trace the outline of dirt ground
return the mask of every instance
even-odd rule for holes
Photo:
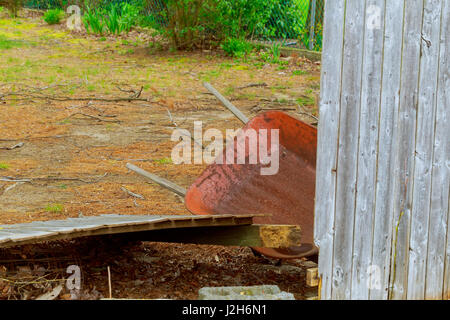
[[[130,172],[124,165],[130,162],[187,188],[204,169],[205,165],[176,165],[171,162],[171,149],[177,143],[169,140],[176,127],[193,131],[193,121],[202,120],[204,128],[237,129],[243,125],[202,87],[202,81],[208,81],[227,97],[250,118],[265,110],[283,110],[308,123],[316,124],[320,64],[295,57],[283,58],[284,63],[265,63],[256,53],[242,60],[226,57],[220,51],[172,52],[161,48],[160,40],[147,30],[135,31],[121,37],[97,36],[71,32],[62,25],[48,27],[36,13],[22,12],[22,18],[12,19],[0,15],[0,224],[7,224],[105,214],[188,214],[182,198]],[[254,256],[249,248],[235,248],[147,243],[134,245],[131,251],[123,250],[112,269],[115,291],[113,297],[195,299],[199,288],[203,286],[263,284],[279,284],[281,288],[295,294],[298,299],[305,298],[303,261],[284,262],[281,267],[266,259]],[[108,296],[104,274],[107,263],[69,244],[52,244],[60,249],[32,252],[31,256],[50,261],[57,252],[66,257],[71,249],[93,259],[82,259],[86,287],[99,294],[86,293],[84,299]],[[19,293],[13,283],[0,280],[0,298],[34,298],[32,291]],[[16,253],[1,252],[0,271],[17,276],[18,265],[10,263]],[[135,254],[154,256],[151,264],[136,261]],[[140,195],[145,199],[130,196],[123,188]],[[25,254],[24,262],[29,268],[31,262]],[[51,258],[42,253],[51,250]]]

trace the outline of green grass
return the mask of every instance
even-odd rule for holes
[[[7,36],[0,35],[0,50],[3,49],[10,49],[16,47],[21,47],[23,44],[23,42],[16,40],[11,40],[6,37]]]
[[[62,204],[51,204],[46,206],[45,211],[50,212],[59,212],[63,211],[63,207],[64,208]]]
[[[315,99],[314,95],[311,90],[307,90],[305,93],[305,95],[303,95],[296,100],[299,105],[304,106],[310,106],[315,105]]]
[[[8,164],[4,163],[0,163],[0,170],[5,170],[9,168],[10,166]]]
[[[292,74],[297,76],[299,75],[303,75],[308,74],[308,72],[304,70],[294,70],[292,73]]]
[[[153,161],[160,164],[171,164],[172,162],[171,158],[160,158],[162,159],[157,159]]]

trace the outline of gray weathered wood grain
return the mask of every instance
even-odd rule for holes
[[[450,204],[450,89],[449,71],[450,0],[352,1],[328,1],[326,5],[318,148],[315,218],[315,241],[320,249],[319,272],[322,299],[424,299],[448,299],[450,295]],[[372,19],[374,11],[381,16],[378,32],[363,23]],[[342,30],[344,30],[344,46],[342,47]]]
[[[347,0],[346,9],[346,18],[344,38],[344,56],[342,70],[341,107],[339,129],[337,176],[334,249],[333,250],[333,280],[332,299],[349,299],[351,295],[351,266],[352,260],[353,232],[348,232],[354,228],[354,217],[356,190],[358,139],[361,102],[361,90],[364,35],[365,17],[366,1],[354,0]]]
[[[405,0],[387,1],[385,11],[384,45],[383,52],[383,68],[380,111],[377,171],[373,245],[372,252],[372,265],[379,269],[379,274],[378,284],[370,287],[369,298],[377,300],[387,299],[389,286],[389,271],[392,235],[392,209],[394,197],[392,178],[395,172],[396,140],[396,132],[397,112],[399,105],[400,73],[403,33],[398,31],[403,29],[403,16]]]
[[[325,299],[331,298],[334,227],[335,201],[337,154],[338,131],[340,107],[340,98],[343,51],[343,41],[345,10],[345,0],[325,1],[325,14],[322,63],[321,90],[320,107],[319,111],[320,115],[318,134],[318,141],[315,202],[315,243],[320,249],[319,261],[321,281],[321,296]]]
[[[439,70],[437,80],[437,93],[434,142],[433,158],[431,195],[427,261],[425,297],[428,299],[449,299],[450,283],[450,278],[448,274],[449,261],[450,257],[449,252],[449,244],[447,239],[449,226],[448,226],[450,170],[450,165],[449,161],[450,155],[450,88],[450,1],[443,1],[440,38]],[[444,277],[447,266],[447,278]]]
[[[414,182],[412,195],[411,228],[408,263],[408,276],[407,299],[424,299],[425,295],[426,264],[428,246],[429,222],[433,149],[435,125],[436,98],[439,57],[442,0],[425,0],[424,13],[422,23],[422,33],[420,67],[418,99],[416,139],[414,158]]]
[[[373,282],[369,275],[371,275],[373,236],[376,176],[380,102],[380,95],[382,80],[382,67],[384,31],[384,18],[385,0],[366,0],[366,8],[377,8],[377,16],[375,23],[370,23],[370,16],[374,14],[371,10],[366,10],[366,14],[364,30],[364,43],[361,94],[361,104],[359,124],[359,136],[357,160],[357,191],[355,209],[355,221],[353,241],[353,253],[351,287],[351,298],[368,300],[369,294],[369,281]]]
[[[413,185],[414,179],[414,159],[416,131],[416,122],[418,103],[418,83],[420,64],[421,32],[423,12],[423,0],[409,0],[406,2],[403,31],[403,46],[401,68],[401,78],[400,101],[397,122],[398,130],[396,151],[398,155],[396,162],[397,170],[393,177],[395,185],[394,192],[395,196],[394,203],[394,237],[392,243],[391,284],[390,299],[406,299],[407,287],[410,229]]]

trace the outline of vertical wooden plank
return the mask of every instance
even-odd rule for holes
[[[439,59],[441,11],[442,0],[425,0],[422,28],[422,40],[420,64],[419,92],[418,99],[416,139],[415,152],[411,218],[411,233],[409,246],[407,299],[424,299],[425,295],[426,264],[428,245],[428,232],[431,190],[431,181],[436,103],[437,79]],[[437,229],[431,232],[438,232]],[[447,213],[442,212],[442,216]]]
[[[342,79],[341,110],[339,129],[337,176],[336,197],[335,230],[333,257],[333,278],[332,299],[349,299],[351,295],[351,272],[353,237],[357,168],[358,141],[359,121],[361,102],[361,85],[364,35],[363,31],[365,23],[365,1],[357,0],[347,0],[344,37],[344,56],[342,70],[343,75]]]
[[[341,72],[343,49],[343,40],[345,9],[345,0],[334,0],[325,2],[325,10],[321,81],[320,116],[318,134],[318,149],[317,153],[315,221],[314,232],[316,245],[320,248],[319,263],[319,275],[321,279],[321,299],[331,299],[333,247],[333,236],[335,204],[336,169],[339,114],[340,110]]]
[[[392,246],[391,279],[390,299],[406,299],[408,276],[408,262],[413,181],[417,107],[418,107],[418,86],[421,39],[423,8],[423,0],[407,0],[404,19],[401,79],[400,100],[398,115],[397,155],[396,164],[397,170],[394,175],[395,186],[394,191],[395,196],[394,205],[393,237]]]
[[[449,243],[447,242],[448,224],[450,177],[449,163],[450,147],[450,141],[449,137],[450,127],[450,76],[449,78],[450,69],[450,1],[446,0],[443,3],[440,36],[441,34],[440,45],[439,64],[436,113],[435,122],[434,152],[433,157],[432,180],[428,245],[425,298],[430,299],[449,299],[449,285],[450,281],[447,268],[447,279],[444,278],[445,272],[445,267],[449,267]]]
[[[373,228],[377,155],[380,97],[382,78],[382,65],[385,0],[366,0],[366,14],[364,30],[364,46],[362,71],[361,100],[361,106],[359,124],[359,135],[358,158],[355,217],[351,287],[351,299],[362,299],[367,300],[369,296],[369,287],[368,283],[372,261]]]
[[[403,18],[405,0],[390,1],[386,1],[385,18],[382,86],[379,123],[379,132],[375,211],[374,226],[374,236],[372,252],[372,264],[379,273],[379,279],[373,279],[379,286],[371,286],[369,298],[377,300],[385,300],[388,296],[390,264],[392,232],[392,209],[394,196],[393,191],[393,179],[395,167],[396,146],[395,142],[397,117],[397,112],[399,104],[400,74],[403,34]]]
[[[450,206],[450,191],[449,193],[449,200],[447,205],[447,209],[449,212],[447,214],[447,236],[445,252],[444,269],[444,273],[443,294],[443,299],[448,300],[450,300],[450,209],[449,211]],[[447,163],[447,167],[449,166]]]

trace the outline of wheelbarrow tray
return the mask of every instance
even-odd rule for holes
[[[286,259],[307,256],[317,253],[317,249],[313,243],[315,176],[317,133],[316,128],[279,111],[271,111],[260,114],[248,122],[242,129],[244,133],[251,128],[260,133],[260,129],[266,129],[269,133],[273,129],[279,129],[279,169],[277,173],[272,175],[261,175],[261,167],[268,167],[259,161],[255,164],[236,164],[237,150],[237,143],[225,147],[223,153],[218,155],[214,163],[208,166],[189,188],[185,198],[186,207],[194,214],[200,215],[241,214],[268,214],[269,216],[255,218],[255,223],[264,224],[279,224],[300,225],[302,232],[302,245],[298,247],[292,247],[284,249],[253,248],[257,251],[269,257]],[[227,163],[225,153],[234,153],[234,161]],[[247,144],[245,152],[247,161],[250,150]],[[270,139],[266,149],[271,150]]]

